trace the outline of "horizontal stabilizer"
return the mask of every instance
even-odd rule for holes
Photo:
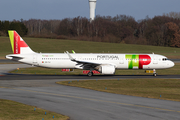
[[[12,60],[20,60],[24,58],[25,57],[15,54],[17,55],[13,54],[11,55],[6,55],[6,58]]]

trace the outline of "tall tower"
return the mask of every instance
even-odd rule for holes
[[[96,2],[98,0],[89,0],[90,12],[90,22],[94,20],[95,16]]]

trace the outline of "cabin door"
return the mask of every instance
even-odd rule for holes
[[[124,64],[124,59],[122,58],[120,58],[120,64]]]
[[[38,64],[37,59],[37,55],[33,55],[33,64],[36,65]]]

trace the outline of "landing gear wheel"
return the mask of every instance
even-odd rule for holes
[[[89,72],[87,75],[90,77],[93,76],[93,72]]]
[[[155,77],[158,75],[155,73],[152,75]]]
[[[153,76],[156,77],[157,76],[156,71],[157,70],[153,69]]]

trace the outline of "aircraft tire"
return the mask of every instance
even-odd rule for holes
[[[87,75],[90,77],[93,76],[93,72],[89,72]]]
[[[152,75],[155,77],[158,75],[155,73]]]

